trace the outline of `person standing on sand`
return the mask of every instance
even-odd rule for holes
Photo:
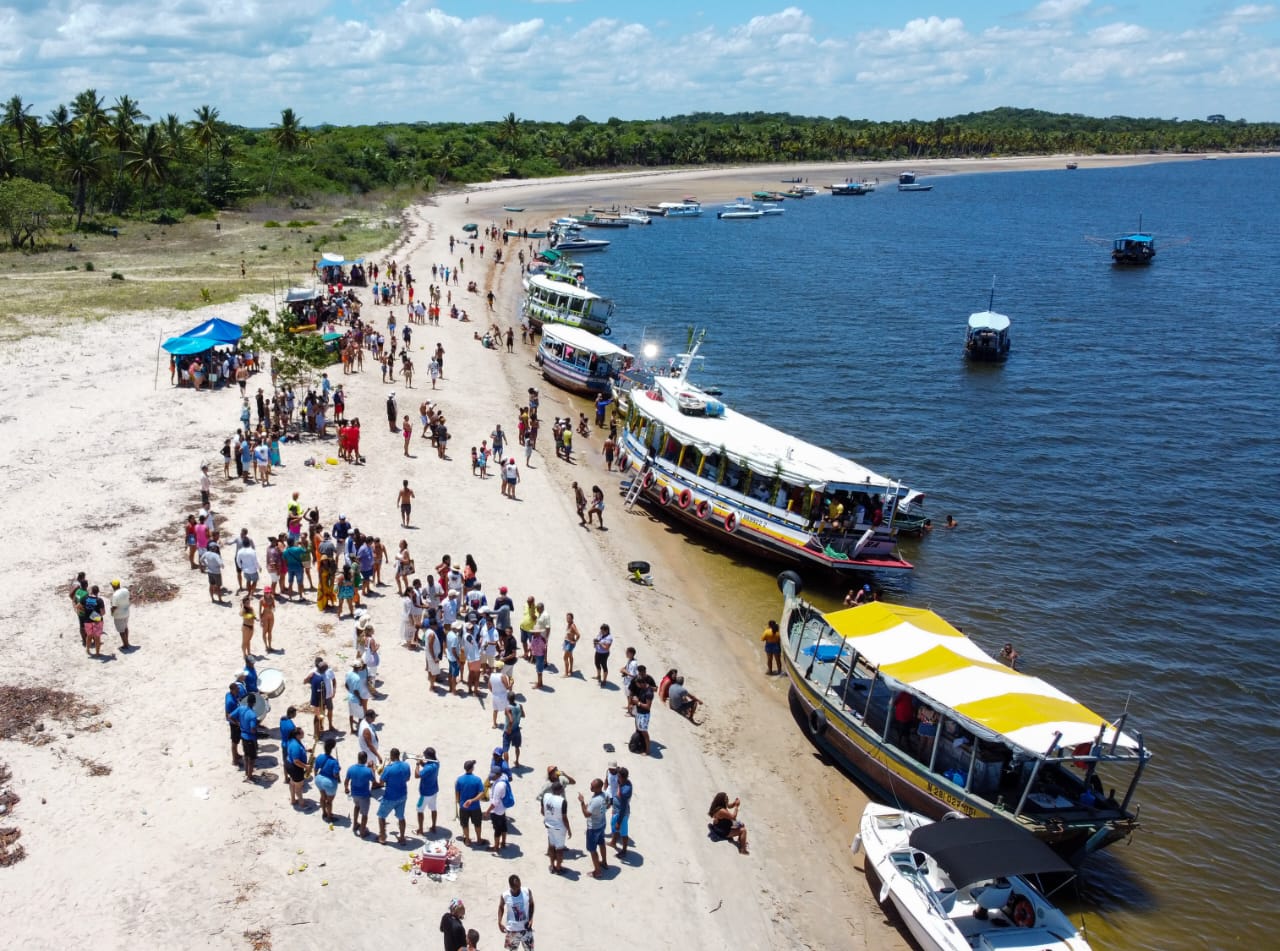
[[[353,800],[352,829],[354,835],[363,838],[368,834],[367,826],[372,785],[374,780],[373,770],[367,765],[368,758],[366,753],[360,751],[357,764],[348,768],[344,784],[344,790]]]
[[[483,838],[482,813],[479,803],[484,790],[484,781],[474,774],[475,760],[467,760],[464,764],[464,773],[455,780],[455,796],[458,818],[461,823],[464,843],[471,846],[470,827],[474,827],[476,835],[476,844],[486,844]]]
[[[563,669],[562,677],[572,677],[574,673],[574,652],[581,635],[576,625],[573,613],[566,613],[566,630],[563,642]]]
[[[123,587],[119,578],[111,581],[112,592],[110,604],[110,613],[115,627],[121,639],[121,649],[127,651],[131,649],[129,640],[130,593],[128,587]]]
[[[437,827],[439,780],[439,764],[433,747],[426,747],[423,753],[423,757],[416,770],[416,776],[419,781],[419,796],[417,804],[418,827],[416,832],[421,835],[435,832]],[[430,812],[431,822],[429,830],[424,830],[425,810]]]
[[[396,424],[398,414],[395,394],[393,390],[388,396],[386,406],[387,417],[390,431],[394,433],[398,432],[398,428]]]
[[[590,781],[591,798],[588,802],[582,793],[578,793],[578,799],[586,824],[586,846],[593,864],[592,878],[601,878],[608,867],[605,839],[605,832],[607,821],[608,800],[605,794],[603,781],[597,778]]]
[[[467,944],[467,932],[462,920],[465,915],[465,905],[461,900],[454,898],[449,904],[448,911],[441,919],[440,930],[443,935],[443,942],[444,951],[465,951]]]
[[[207,465],[201,465],[200,488],[201,504],[206,510],[210,508],[211,490],[211,484]]]
[[[275,599],[273,586],[267,585],[263,589],[259,613],[259,621],[266,652],[269,654],[273,652],[272,639],[275,614]]]
[[[223,562],[220,553],[220,547],[216,542],[210,541],[206,549],[202,560],[208,579],[211,603],[224,604],[222,594],[223,590],[222,577]]]
[[[555,781],[548,792],[541,797],[541,810],[548,837],[548,856],[550,860],[550,872],[554,874],[562,874],[564,857],[567,841],[572,835],[567,809],[567,803],[563,786],[559,781]]]
[[[607,466],[607,471],[613,471],[614,460],[617,452],[617,442],[611,435],[604,442],[602,450]]]
[[[390,762],[384,770],[381,777],[385,788],[378,810],[379,831],[378,840],[381,845],[386,843],[386,819],[394,811],[398,822],[397,841],[403,845],[405,841],[405,809],[408,793],[408,785],[411,775],[411,769],[407,761],[401,760],[399,748],[391,748],[390,753]]]
[[[760,640],[764,643],[764,649],[767,665],[767,674],[782,674],[781,649],[781,638],[779,626],[777,620],[769,620]]]
[[[403,527],[410,527],[410,516],[412,505],[412,501],[415,496],[413,491],[411,490],[407,479],[402,481],[402,489],[399,491],[397,500],[400,508],[401,518]],[[406,444],[406,455],[407,453],[407,442]]]
[[[516,488],[520,480],[520,474],[514,458],[509,458],[503,468],[502,491],[503,496],[517,501]]]
[[[256,624],[256,617],[251,595],[246,594],[242,599],[240,610],[242,622],[242,656],[248,658],[251,654],[251,644]]]
[[[605,505],[604,494],[601,488],[597,485],[592,485],[592,498],[588,508],[587,522],[589,527],[592,517],[595,517],[598,521],[600,530],[604,530],[603,519],[603,513]]]
[[[621,766],[618,770],[618,791],[614,799],[614,809],[612,821],[612,835],[609,843],[619,857],[625,857],[629,844],[629,828],[630,806],[633,793],[633,786],[629,776],[629,769]]]
[[[534,951],[533,921],[535,905],[531,890],[522,886],[519,876],[512,874],[509,878],[509,889],[500,896],[498,908],[498,928],[504,936],[504,948],[508,951]]]
[[[243,674],[239,674],[228,686],[228,691],[224,697],[224,718],[229,727],[231,744],[233,766],[238,769],[244,768],[240,753],[241,735],[239,711],[245,692],[242,682]]]
[[[584,492],[576,480],[572,484],[572,488],[574,495],[576,511],[579,518],[580,525],[587,526],[586,512],[587,500]]]
[[[597,682],[602,688],[608,681],[608,662],[613,640],[608,623],[602,623],[597,634],[593,640],[593,645],[595,653],[594,660]]]
[[[406,458],[410,456],[409,450],[412,433],[412,427],[408,414],[403,416],[401,429],[403,440],[403,453]]]
[[[489,806],[485,813],[491,819],[493,839],[489,852],[498,853],[506,846],[508,824],[505,801],[510,792],[510,778],[495,766],[489,777],[490,783]]]
[[[258,718],[253,708],[256,701],[256,694],[250,692],[245,695],[243,703],[236,712],[238,717],[243,750],[243,762],[246,782],[254,782],[253,772],[256,761],[258,744],[257,740]]]

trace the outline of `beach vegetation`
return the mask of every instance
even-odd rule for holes
[[[37,240],[61,221],[69,218],[72,212],[71,202],[51,186],[25,178],[16,177],[0,182],[0,231],[8,237],[9,246],[15,249],[28,248],[34,250],[37,245]]]
[[[275,315],[264,307],[251,305],[250,316],[244,325],[241,345],[261,354],[271,354],[273,375],[281,385],[302,386],[313,380],[317,372],[333,363],[333,355],[324,344],[321,334],[308,327],[299,327],[291,311],[286,309]]]

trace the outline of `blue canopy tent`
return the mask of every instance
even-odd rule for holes
[[[241,326],[219,318],[213,318],[183,333],[181,337],[193,339],[201,339],[207,341],[210,346],[230,344],[240,340],[243,330]]]
[[[211,349],[213,345],[207,340],[180,336],[170,338],[162,344],[162,350],[176,356],[193,355],[203,353]]]

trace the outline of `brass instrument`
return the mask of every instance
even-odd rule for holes
[[[312,780],[315,768],[315,749],[319,742],[318,736],[311,745],[308,755],[308,763],[304,770],[304,781]]]

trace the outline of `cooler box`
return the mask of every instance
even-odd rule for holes
[[[427,873],[442,874],[446,871],[447,865],[447,859],[445,855],[426,854],[421,857],[419,861],[419,867],[422,872]]]

